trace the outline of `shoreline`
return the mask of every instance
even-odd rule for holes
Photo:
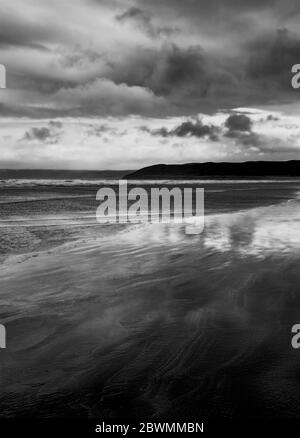
[[[20,263],[19,259],[25,260],[38,257],[42,254],[52,253],[58,251],[62,248],[79,244],[91,240],[103,239],[113,233],[121,233],[129,227],[136,225],[131,223],[121,224],[100,224],[93,222],[94,212],[85,213],[80,211],[80,214],[68,215],[62,218],[55,215],[34,218],[34,215],[30,220],[36,222],[34,225],[26,223],[26,217],[17,219],[14,225],[3,226],[3,220],[0,220],[1,230],[11,229],[13,233],[17,230],[25,230],[43,233],[45,238],[41,237],[32,251],[27,251],[24,247],[24,251],[17,251],[0,257],[0,266],[3,267],[15,259],[16,263]],[[209,216],[251,211],[253,209],[270,207],[295,200],[300,196],[300,179],[299,182],[299,187],[288,188],[287,193],[283,193],[277,199],[267,200],[263,197],[259,199],[255,199],[255,203],[252,206],[238,207],[232,204],[221,207],[210,207],[207,198],[211,192],[206,195],[205,204],[205,216]],[[149,222],[142,221],[137,225],[142,225]],[[6,220],[14,222],[13,216]],[[37,222],[42,221],[49,222],[48,224]],[[52,234],[59,237],[53,239]],[[29,202],[39,202],[38,200]],[[25,222],[20,225],[20,221]],[[101,232],[101,237],[98,236]]]
[[[77,225],[73,224],[69,229],[73,231],[79,231],[91,229],[96,229],[92,235],[80,236],[62,240],[61,242],[54,245],[47,241],[42,241],[39,248],[30,252],[18,252],[7,255],[0,258],[0,276],[5,269],[42,256],[44,258],[51,257],[56,254],[62,254],[64,250],[78,250],[81,248],[88,248],[91,244],[94,245],[97,240],[99,244],[106,239],[110,239],[112,234],[121,236],[125,232],[130,231],[130,229],[147,225],[165,226],[161,222],[153,224],[147,221],[141,221],[140,223],[112,224],[82,223]],[[205,216],[211,219],[216,218],[227,217],[240,213],[245,214],[278,206],[295,201],[300,197],[300,184],[298,189],[293,189],[289,198],[282,197],[276,201],[264,201],[253,206],[238,209],[228,206],[222,210],[209,210],[205,209]],[[41,224],[40,226],[35,225],[33,227],[42,229],[45,225]],[[185,222],[176,225],[179,227],[183,226]],[[57,224],[51,225],[55,229]],[[166,225],[175,226],[172,223]],[[98,235],[100,230],[101,236]]]

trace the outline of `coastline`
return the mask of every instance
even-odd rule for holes
[[[97,224],[95,215],[96,203],[94,211],[67,213],[61,216],[55,214],[24,217],[18,216],[11,216],[0,220],[0,228],[2,232],[2,241],[10,229],[10,234],[20,241],[24,240],[24,246],[15,250],[11,249],[9,254],[3,254],[0,258],[1,267],[10,263],[14,260],[18,263],[23,260],[38,257],[42,254],[52,253],[70,247],[75,247],[83,243],[108,236],[112,233],[117,235],[133,225],[129,224]],[[239,181],[225,181],[216,181],[212,180],[205,188],[205,216],[232,213],[271,206],[297,199],[300,189],[300,182],[288,180],[283,182],[276,180],[268,181],[264,180],[252,181],[247,188],[248,181],[242,181],[236,196],[229,202],[220,202],[220,195],[224,194],[223,182],[229,191],[236,190]],[[31,206],[39,205],[40,197],[34,200],[3,202],[2,207],[13,205],[27,205],[29,213]],[[155,181],[159,187],[175,185],[179,183],[182,188],[196,182],[171,180],[163,183]],[[62,199],[76,199],[80,205],[81,199],[86,200],[95,198],[92,194],[81,195],[74,195],[70,198],[70,194],[61,194]],[[151,187],[152,181],[144,182],[138,181],[147,191]],[[260,190],[254,190],[252,200],[249,196],[250,191],[258,185],[262,185]],[[129,189],[135,186],[135,181],[130,181]],[[46,198],[46,200],[55,201],[60,200],[60,198]],[[265,190],[270,186],[270,196]],[[32,247],[32,251],[28,251],[29,242]],[[204,181],[198,181],[199,187]],[[115,187],[109,183],[109,187]],[[274,191],[274,184],[277,189]],[[38,190],[35,186],[34,190]]]

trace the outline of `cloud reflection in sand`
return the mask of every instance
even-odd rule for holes
[[[249,255],[264,257],[272,254],[279,255],[283,252],[298,252],[300,248],[300,201],[295,200],[270,207],[263,207],[240,212],[211,215],[206,215],[204,232],[198,235],[187,235],[184,226],[176,224],[145,224],[133,226],[118,235],[118,245],[128,244],[139,248],[156,245],[161,246],[186,245],[199,248],[203,247],[212,250],[223,252],[234,251],[244,256]],[[116,244],[115,237],[110,237],[111,245]]]

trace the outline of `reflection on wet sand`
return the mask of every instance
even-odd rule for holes
[[[74,415],[111,417],[116,416],[140,417],[157,416],[179,417],[300,416],[300,353],[291,348],[290,326],[300,321],[299,267],[300,251],[300,203],[294,200],[276,206],[259,208],[241,212],[207,216],[204,233],[197,235],[185,235],[185,225],[150,224],[132,225],[99,238],[88,239],[20,262],[16,259],[1,268],[1,322],[7,326],[7,350],[1,352],[1,415],[70,416]]]

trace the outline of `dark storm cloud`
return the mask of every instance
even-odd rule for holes
[[[298,2],[294,0],[285,0],[285,4],[282,8],[282,0],[210,0],[211,1],[203,0],[163,0],[165,1],[157,0],[137,0],[133,3],[139,7],[143,8],[148,11],[155,11],[158,15],[171,13],[172,15],[183,16],[199,22],[200,21],[204,22],[212,17],[215,21],[230,17],[238,16],[243,13],[268,10],[275,10],[278,15],[283,17],[297,13],[300,9]]]
[[[270,103],[292,102],[299,98],[290,85],[291,65],[300,62],[300,33],[297,26],[299,20],[300,4],[292,0],[281,1],[273,0],[184,0],[162,0],[101,1],[92,0],[69,7],[65,0],[49,2],[41,1],[38,5],[30,4],[25,15],[19,12],[19,0],[11,0],[18,13],[0,11],[0,59],[7,60],[9,86],[16,91],[12,96],[9,107],[17,116],[21,111],[24,115],[39,114],[80,116],[137,114],[151,116],[193,115],[201,112],[212,113],[221,108],[226,109],[239,106],[252,106]],[[29,93],[34,94],[32,102],[28,98]],[[106,91],[100,81],[106,81]]]
[[[251,146],[260,147],[263,143],[261,136],[256,133],[252,131],[252,127],[253,123],[250,117],[244,114],[232,114],[225,120],[225,128],[228,130],[224,134],[224,136],[230,138],[235,139],[238,144],[245,146]]]
[[[274,116],[275,115],[269,114],[271,115],[268,115],[266,120],[269,121],[274,121],[276,122],[280,120],[279,118]]]
[[[40,127],[42,128],[33,128],[29,131],[26,132],[24,138],[26,140],[33,140],[38,139],[36,140],[44,141],[51,137],[51,133],[49,128],[45,127]]]
[[[231,114],[227,119],[225,123],[226,128],[228,128],[229,133],[237,132],[241,132],[246,131],[250,132],[251,131],[252,123],[251,119],[247,116],[243,114]]]
[[[45,142],[53,144],[57,143],[59,139],[59,131],[62,127],[63,126],[61,122],[59,121],[51,120],[48,124],[48,126],[36,127],[31,128],[28,132],[27,130],[24,135],[23,140],[28,141],[32,141],[37,140],[41,142]]]
[[[214,127],[206,125],[203,125],[201,121],[192,122],[190,121],[186,121],[188,122],[184,122],[180,125],[174,129],[174,135],[181,137],[189,136],[202,137],[207,136],[213,133],[214,131]]]
[[[190,47],[186,49],[182,49],[174,45],[164,48],[157,58],[157,62],[154,66],[148,79],[147,77],[146,83],[155,93],[165,95],[182,91],[186,94],[195,92],[199,95],[206,95],[210,82],[209,67],[202,50],[201,47]],[[197,90],[195,86],[197,83]]]
[[[189,120],[185,121],[176,127],[170,130],[164,127],[157,130],[147,130],[147,128],[143,127],[140,129],[147,131],[152,135],[156,136],[169,137],[198,137],[196,138],[209,137],[215,139],[219,130],[216,126],[203,124],[201,120],[193,121]]]
[[[161,35],[171,35],[179,30],[171,27],[163,26],[165,27],[159,26],[155,26],[152,21],[151,16],[146,13],[141,9],[137,7],[132,7],[121,14],[116,16],[116,18],[119,22],[124,23],[122,22],[132,21],[143,30],[149,34],[153,38],[157,37]]]
[[[161,48],[156,50],[150,49],[138,51],[130,56],[125,66],[121,66],[112,73],[113,80],[117,83],[124,82],[131,86],[138,85],[146,88],[150,90],[157,96],[161,96],[167,99],[171,114],[175,111],[180,114],[192,111],[192,113],[199,112],[202,104],[208,109],[215,95],[220,101],[231,90],[237,86],[235,77],[229,73],[223,68],[217,67],[215,61],[199,46],[190,46],[186,48],[179,47],[175,44],[164,44]]]
[[[248,49],[251,54],[247,68],[247,72],[253,81],[262,81],[266,87],[280,87],[283,89],[291,89],[290,83],[291,77],[291,66],[300,62],[300,35],[295,35],[284,28],[278,30],[275,34],[261,38],[249,44]]]
[[[123,15],[124,19],[129,17],[149,22],[151,14],[167,19],[171,17],[185,17],[192,22],[202,23],[208,36],[221,33],[224,38],[215,42],[217,53],[228,38],[232,40],[232,46],[239,48],[239,55],[230,59],[226,49],[218,57],[202,45],[203,35],[199,37],[199,45],[181,47],[175,44],[170,44],[150,55],[148,61],[154,67],[151,71],[142,55],[135,65],[132,79],[129,74],[127,79],[139,80],[139,84],[148,87],[157,94],[168,95],[169,99],[184,111],[208,110],[212,107],[228,107],[242,104],[246,101],[252,105],[264,103],[275,98],[279,102],[287,99],[294,99],[295,95],[290,86],[290,68],[293,63],[299,62],[300,56],[296,37],[287,39],[274,25],[275,21],[285,20],[286,25],[288,17],[292,17],[300,9],[300,5],[290,0],[283,7],[282,2],[273,0],[251,1],[247,0],[211,1],[196,1],[188,0],[184,2],[178,0],[152,1],[150,5],[147,1],[140,0],[135,2],[136,6],[130,9]],[[261,83],[262,78],[266,83],[269,77],[274,78],[268,87]],[[149,73],[138,79],[136,72]],[[266,20],[265,31],[263,24]]]
[[[223,134],[224,139],[229,138],[233,140],[237,146],[245,148],[245,151],[252,150],[261,155],[268,154],[277,154],[281,152],[294,153],[297,151],[297,146],[291,144],[287,145],[277,138],[273,138],[253,131],[253,122],[250,117],[244,114],[231,114],[226,120],[224,125],[226,130]],[[269,116],[265,119],[259,122],[272,121],[277,121],[280,119]]]
[[[151,130],[145,126],[143,126],[139,129],[154,136],[169,137],[180,137],[182,138],[187,137],[206,138],[215,141],[224,138],[230,138],[234,140],[239,144],[245,146],[252,146],[259,147],[263,145],[264,141],[260,135],[252,131],[253,122],[249,117],[243,114],[231,114],[225,121],[224,125],[225,129],[220,126],[204,124],[200,119],[196,120],[186,120],[179,125],[171,129],[164,127],[155,130]]]

